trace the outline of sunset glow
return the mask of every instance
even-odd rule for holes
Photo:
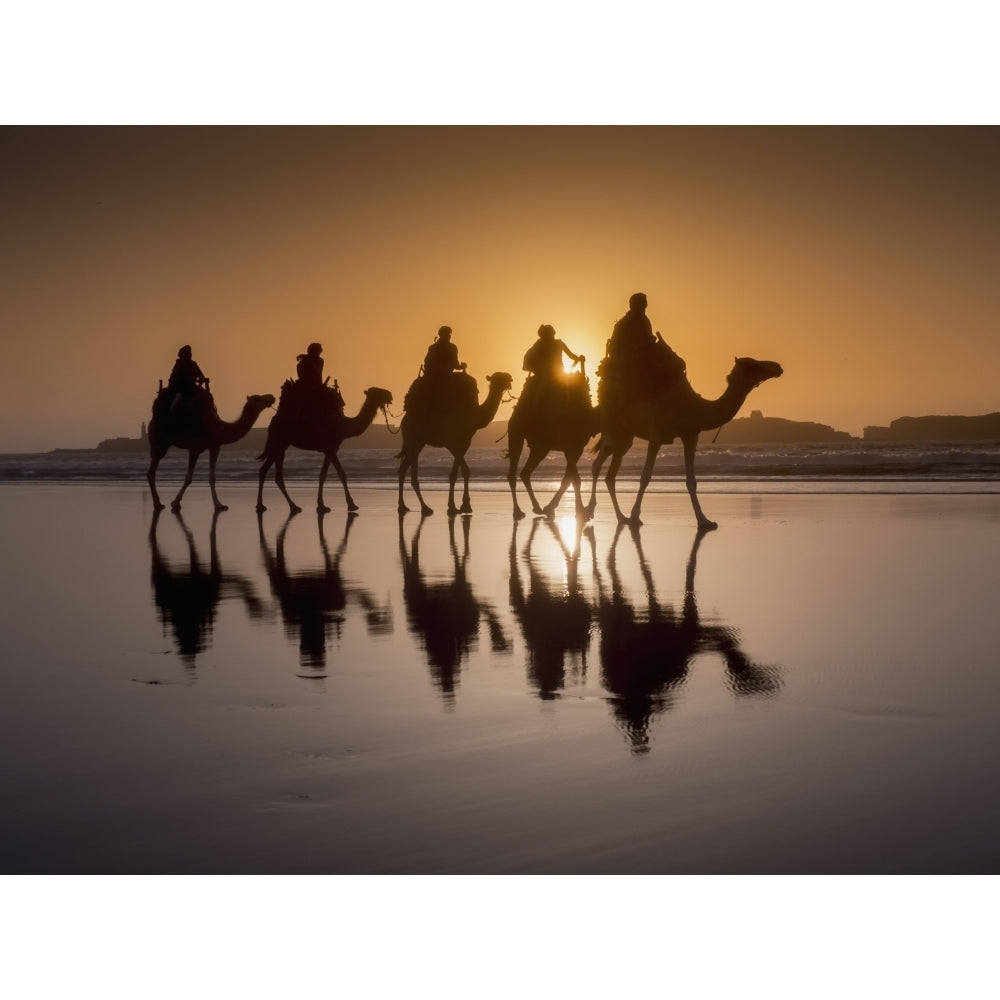
[[[508,370],[521,390],[523,357],[540,323],[551,323],[573,352],[584,354],[593,390],[606,339],[634,290],[648,293],[650,322],[686,361],[690,382],[704,397],[718,396],[736,354],[778,360],[787,374],[763,390],[757,404],[767,415],[823,422],[853,434],[903,415],[987,413],[999,409],[994,374],[1000,366],[998,319],[998,132],[987,128],[152,128],[6,128],[2,130],[5,293],[0,302],[4,347],[0,452],[91,446],[104,437],[136,435],[181,345],[190,342],[225,418],[234,417],[247,393],[276,393],[310,340],[324,343],[328,374],[338,379],[350,410],[357,408],[367,387],[382,384],[401,399],[438,327],[446,323],[483,394],[488,373]]]

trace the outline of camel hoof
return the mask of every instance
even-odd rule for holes
[[[221,512],[226,511],[230,508],[226,505],[222,504],[215,504],[215,512]]]
[[[398,513],[402,515],[410,512],[410,508],[403,503],[398,503]]]
[[[426,517],[431,515],[434,513],[433,509],[428,506],[424,505],[421,509],[421,516]]]
[[[355,512],[359,510],[359,506],[352,500],[348,502],[347,508],[348,512]]]
[[[301,513],[302,508],[296,505],[290,505],[289,512],[289,516],[293,516]]]
[[[266,506],[262,503],[258,503],[255,510],[259,513],[263,513],[267,510]]]
[[[165,505],[161,502],[154,502],[154,511],[158,512],[165,509]]]
[[[716,530],[718,527],[718,523],[708,520],[698,521],[698,530],[707,532],[708,531]]]
[[[179,513],[181,509],[181,504],[176,502],[172,502],[170,506],[173,513]]]
[[[462,514],[469,514],[471,515],[473,511],[470,502],[466,500],[458,511]]]
[[[316,509],[318,513],[322,514],[329,513],[332,509],[322,504],[318,504]]]
[[[513,513],[513,517],[515,521],[521,520],[526,516],[524,511],[519,508],[515,508]]]

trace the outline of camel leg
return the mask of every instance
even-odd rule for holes
[[[627,523],[637,526],[641,525],[640,512],[643,496],[651,479],[656,457],[660,448],[660,441],[651,439],[648,443],[646,457],[640,477],[638,488],[634,503]]]
[[[522,448],[522,442],[512,442],[508,451],[508,473],[507,478],[513,502],[513,517],[515,521],[525,518],[525,513],[520,507],[517,497],[517,467]]]
[[[586,508],[587,518],[592,518],[596,509],[596,495],[597,483],[602,466],[611,453],[611,449],[602,443],[592,464],[592,472],[591,493],[589,501]]]
[[[349,491],[346,472],[343,467],[338,456],[335,452],[329,457],[340,480],[343,490],[348,512],[355,512],[359,509]],[[322,478],[318,510],[325,511],[330,509],[322,506]]]
[[[324,458],[322,464],[319,477],[317,504],[317,513],[327,513],[331,509],[325,505],[323,499],[323,492],[324,486],[331,460],[329,455],[324,454]]]
[[[301,508],[293,502],[286,488],[283,471],[283,465],[285,454],[283,451],[279,451],[274,460],[275,476],[275,480],[276,484],[288,503],[291,515],[301,512]]]
[[[547,454],[549,450],[537,451],[529,445],[529,455],[520,473],[520,477],[527,493],[534,515],[541,515],[545,513],[538,502],[532,487],[531,478],[532,474]]]
[[[578,467],[579,454],[569,460],[566,475],[569,477],[575,493],[575,508],[577,520],[581,521],[585,519],[586,513],[581,496],[582,488],[581,478]]]
[[[259,472],[258,493],[256,509],[260,513],[267,509],[263,502],[263,490],[267,474],[272,465],[274,460],[269,451],[265,451],[263,461]]]
[[[606,476],[605,481],[612,503],[619,524],[624,524],[628,520],[621,509],[616,492],[616,481],[617,473],[620,467],[623,456],[617,452],[613,452]]]
[[[216,468],[220,449],[217,446],[209,450],[209,482],[211,494],[216,512],[228,510],[228,507],[220,502],[216,490]]]
[[[419,453],[415,453],[410,460],[410,479],[412,488],[416,494],[421,506],[421,516],[427,516],[433,513],[433,509],[427,505],[423,498],[420,490],[418,468]]]
[[[547,517],[553,517],[565,492],[572,486],[574,490],[576,515],[578,519],[585,518],[586,512],[581,497],[581,479],[577,465],[579,455],[574,459],[567,456],[567,466],[558,489],[550,501],[541,512]]]
[[[698,438],[696,434],[695,436],[682,439],[685,460],[686,484],[699,528],[710,530],[718,527],[717,523],[710,520],[703,512],[697,496],[697,485],[694,468],[694,462]]]
[[[171,504],[171,508],[176,514],[180,509],[183,496],[186,490],[191,484],[193,480],[194,469],[200,453],[193,449],[188,452],[188,463],[185,478],[177,495]]]
[[[410,464],[409,459],[405,451],[400,454],[400,463],[398,473],[398,512],[402,514],[410,512],[404,501],[404,488],[406,473]]]
[[[454,494],[461,461],[458,456],[455,456],[449,475],[448,517],[454,517],[460,513],[460,509],[456,506]]]
[[[604,462],[611,453],[609,449],[602,444],[599,448],[592,464],[591,475],[591,494],[587,506],[586,511],[588,518],[592,518],[596,509],[596,496],[597,482]]]
[[[459,463],[463,477],[463,498],[460,513],[466,515],[472,515],[472,510],[469,489],[470,469],[463,455]]]
[[[147,480],[149,484],[154,504],[154,511],[159,511],[163,510],[165,506],[161,500],[158,493],[155,482],[156,472],[160,461],[166,452],[152,451],[150,459],[150,464],[147,471]]]

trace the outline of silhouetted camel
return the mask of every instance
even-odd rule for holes
[[[510,580],[510,603],[521,629],[528,653],[527,670],[529,679],[544,701],[557,698],[565,685],[565,656],[578,657],[582,665],[580,680],[585,680],[591,623],[597,613],[579,588],[577,572],[582,538],[585,533],[593,550],[593,528],[578,521],[574,549],[568,549],[553,521],[534,520],[522,556],[528,571],[528,588],[524,587],[517,550],[517,524],[515,520],[509,550]],[[538,558],[532,556],[532,548],[539,524],[543,524],[554,536],[562,553],[564,573],[558,574],[558,584],[553,586],[541,568]]]
[[[341,562],[345,554],[354,514],[347,515],[344,533],[335,553],[331,555],[325,536],[323,515],[318,516],[318,530],[323,562],[322,569],[290,570],[286,556],[286,534],[295,512],[291,512],[278,533],[274,553],[269,549],[263,526],[263,518],[258,516],[260,550],[273,594],[280,606],[286,633],[290,638],[299,638],[300,666],[312,672],[301,675],[313,678],[325,676],[327,640],[331,626],[339,632],[349,600],[355,602],[365,611],[368,634],[373,635],[389,634],[392,630],[392,612],[390,607],[380,607],[366,588],[346,584],[341,572]]]
[[[285,382],[277,411],[269,425],[265,447],[258,459],[262,461],[259,476],[257,511],[264,511],[263,490],[267,473],[273,463],[275,470],[275,481],[293,513],[302,510],[291,500],[285,485],[283,467],[286,450],[291,446],[304,450],[323,453],[323,461],[319,477],[317,509],[320,513],[329,511],[323,500],[324,484],[330,465],[333,465],[341,481],[348,510],[355,512],[358,508],[349,491],[346,474],[336,453],[345,439],[361,435],[371,424],[376,413],[392,403],[392,393],[385,389],[370,387],[365,392],[365,401],[356,417],[345,417],[336,407],[326,409],[327,419],[321,423],[308,419],[308,415],[289,396],[290,382]]]
[[[478,641],[481,617],[486,619],[494,652],[508,652],[511,644],[504,634],[500,619],[491,605],[477,598],[467,576],[470,520],[462,519],[464,548],[460,557],[455,540],[455,520],[449,520],[448,527],[453,569],[452,579],[428,581],[421,569],[419,547],[424,521],[419,521],[408,552],[403,531],[403,514],[399,518],[399,548],[403,577],[403,594],[410,631],[420,639],[426,654],[433,681],[449,705],[453,704],[462,663]]]
[[[601,421],[601,437],[595,449],[597,453],[592,469],[592,489],[587,511],[591,517],[595,509],[597,480],[604,461],[611,456],[606,482],[619,522],[639,525],[643,497],[652,475],[655,460],[660,447],[680,437],[684,451],[687,488],[699,527],[714,528],[718,526],[705,516],[698,501],[694,462],[699,432],[720,427],[735,416],[751,391],[763,382],[782,375],[782,367],[775,362],[738,357],[729,375],[725,392],[717,400],[706,400],[696,394],[684,376],[662,394],[649,398],[631,398],[613,409],[607,405],[599,385],[599,406]],[[621,509],[616,494],[616,478],[622,459],[631,446],[636,436],[648,442],[646,457],[631,514],[626,518]]]
[[[528,444],[529,454],[520,474],[534,514],[552,516],[567,488],[572,485],[575,489],[577,516],[584,514],[577,463],[587,443],[600,429],[598,410],[591,405],[587,380],[582,372],[573,376],[567,376],[565,385],[546,386],[538,399],[529,407],[517,404],[508,422],[508,479],[513,501],[513,517],[521,520],[525,515],[518,502],[516,489],[517,467],[524,443]],[[561,452],[566,460],[566,469],[558,491],[543,509],[539,504],[532,489],[531,474],[551,450]],[[522,392],[522,401],[527,393]]]
[[[490,384],[487,398],[477,406],[464,409],[460,406],[445,408],[440,412],[433,412],[424,404],[425,396],[421,394],[411,408],[405,411],[400,427],[404,445],[397,456],[400,460],[398,477],[399,487],[398,509],[400,513],[409,512],[403,498],[406,471],[410,471],[411,485],[420,503],[422,515],[426,516],[434,512],[423,499],[419,486],[418,458],[422,449],[427,445],[447,449],[454,458],[449,477],[448,512],[450,516],[472,513],[469,491],[470,471],[464,457],[476,431],[485,427],[492,421],[497,412],[504,393],[513,385],[513,379],[509,373],[497,372],[486,378]],[[463,499],[461,507],[456,507],[454,495],[459,470],[463,473]]]
[[[233,443],[243,438],[250,430],[263,410],[274,405],[275,397],[269,394],[248,396],[239,418],[231,423],[222,421],[219,417],[211,397],[207,392],[195,398],[195,404],[204,401],[195,414],[178,413],[177,418],[171,418],[164,405],[163,391],[154,404],[148,431],[150,462],[147,477],[156,509],[163,509],[156,487],[155,478],[158,465],[171,446],[188,451],[188,464],[185,480],[171,506],[172,510],[178,511],[185,491],[192,481],[197,459],[204,450],[209,451],[209,482],[215,508],[218,512],[228,508],[219,501],[216,491],[216,465],[221,446]]]
[[[720,653],[725,663],[728,686],[738,696],[774,694],[781,686],[776,668],[755,664],[739,647],[737,631],[720,623],[706,624],[700,620],[695,593],[696,554],[708,528],[697,529],[686,567],[683,607],[680,613],[659,604],[653,577],[644,554],[638,528],[629,526],[645,586],[645,608],[629,600],[617,569],[617,544],[624,527],[619,523],[608,558],[611,581],[610,595],[606,595],[595,559],[594,571],[598,581],[600,652],[603,685],[611,696],[610,701],[616,720],[636,754],[649,750],[649,730],[652,719],[673,706],[677,691],[686,679],[692,659],[702,653]]]
[[[223,599],[234,596],[244,601],[251,619],[264,618],[264,607],[250,581],[241,575],[224,572],[218,556],[216,526],[220,511],[214,511],[210,535],[210,560],[207,572],[202,566],[192,534],[178,511],[176,517],[188,543],[188,566],[186,570],[173,569],[162,553],[157,536],[157,527],[161,511],[158,507],[153,515],[148,538],[151,555],[151,580],[154,598],[162,626],[171,628],[181,658],[188,666],[193,666],[197,655],[207,647],[213,626],[216,608]]]

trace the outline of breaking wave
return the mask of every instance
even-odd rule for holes
[[[695,465],[700,485],[719,488],[776,489],[832,488],[842,490],[884,489],[904,482],[911,489],[933,489],[941,483],[960,483],[989,492],[1000,492],[1000,443],[894,443],[856,441],[816,444],[700,445]],[[142,452],[108,452],[85,450],[59,450],[45,453],[0,455],[0,482],[45,482],[144,483],[148,459]],[[389,484],[396,482],[398,463],[391,449],[351,449],[342,450],[340,458],[352,483]],[[467,456],[476,483],[504,485],[508,469],[500,449],[472,449]],[[256,483],[259,465],[252,451],[227,450],[219,457],[218,474],[220,481]],[[683,454],[679,445],[664,446],[658,456],[652,489],[683,489]],[[318,454],[293,450],[286,457],[285,474],[288,480],[316,480],[321,460]],[[446,479],[451,462],[448,452],[428,447],[420,456],[421,479],[429,484]],[[184,477],[186,454],[172,450],[161,463],[158,478],[166,482]],[[638,477],[645,455],[640,442],[625,458],[618,479],[625,481]],[[549,456],[534,475],[537,482],[559,479],[562,471],[561,456]],[[586,453],[580,465],[585,481],[589,476],[590,455]],[[207,475],[207,456],[201,456],[196,478]]]

